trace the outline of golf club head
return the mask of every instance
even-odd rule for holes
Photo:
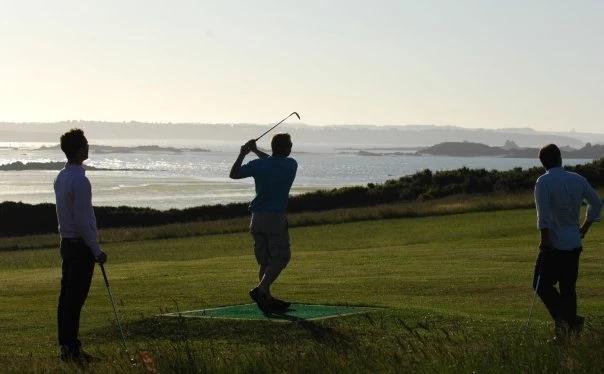
[[[291,112],[293,113],[289,115],[292,116],[290,115],[295,115],[300,121],[301,119],[300,115],[296,112]]]

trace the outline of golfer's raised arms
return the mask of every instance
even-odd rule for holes
[[[241,169],[242,163],[245,157],[248,153],[253,152],[260,158],[265,158],[269,157],[269,155],[259,150],[256,145],[256,141],[257,140],[253,139],[248,141],[248,142],[241,146],[239,155],[235,162],[232,166],[229,176],[232,179],[241,179],[246,177],[241,175]]]

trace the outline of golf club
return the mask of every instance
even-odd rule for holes
[[[108,293],[112,306],[114,314],[120,333],[122,340],[122,342],[125,352],[129,355],[124,334],[117,311],[114,300],[108,280],[104,266],[101,262],[100,266],[104,280]],[[131,362],[134,362],[134,358],[131,356]]]
[[[272,127],[257,138],[254,140],[258,141],[260,139],[272,130],[285,121],[290,117],[293,115],[295,115],[299,120],[301,119],[300,115],[296,112],[292,112],[292,113],[280,121]]]
[[[533,309],[536,297],[540,283],[541,273],[541,261],[538,256],[539,266],[538,264],[539,271],[538,269],[538,274],[535,286],[531,305],[527,322],[527,329],[528,329],[531,319]]]

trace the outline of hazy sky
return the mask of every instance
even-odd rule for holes
[[[71,119],[119,121],[133,120],[163,122],[272,122],[297,109],[307,124],[361,123],[366,124],[444,124],[486,128],[527,126],[543,130],[604,131],[604,1],[498,1],[350,1],[260,1],[217,1],[39,0],[0,0],[0,121],[53,121]]]

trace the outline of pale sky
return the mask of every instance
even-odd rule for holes
[[[604,1],[499,1],[385,1],[299,1],[105,0],[94,1],[80,0],[0,0],[0,121],[55,121],[73,119],[116,121],[183,122],[272,122],[295,110],[301,113],[306,124],[433,124],[491,128],[526,127],[544,130],[604,132]]]

